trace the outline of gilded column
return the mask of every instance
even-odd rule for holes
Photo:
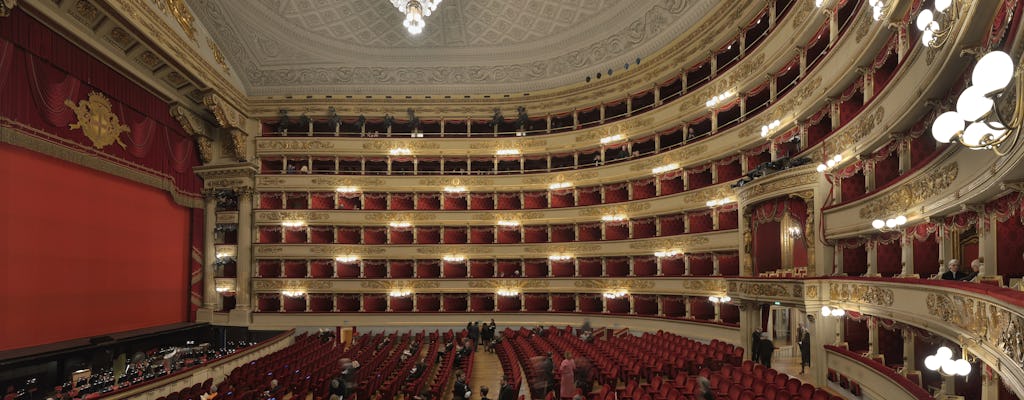
[[[214,243],[214,233],[216,229],[216,208],[217,202],[214,190],[208,189],[204,189],[202,193],[204,201],[204,207],[203,270],[203,304],[202,308],[211,312],[215,310],[217,306],[218,300],[215,284],[216,278],[215,274],[216,254],[216,249]]]
[[[252,250],[252,235],[254,227],[252,223],[253,203],[253,197],[254,191],[252,187],[245,186],[236,189],[239,210],[238,221],[238,241],[236,253],[237,268],[236,289],[236,310],[247,313],[251,308],[251,302]]]

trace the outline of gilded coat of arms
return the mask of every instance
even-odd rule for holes
[[[109,100],[102,94],[97,92],[91,92],[86,100],[80,100],[77,106],[69,99],[65,100],[65,104],[75,112],[78,121],[69,125],[69,129],[82,129],[83,133],[93,142],[93,146],[97,149],[102,149],[116,142],[123,148],[127,147],[120,139],[120,134],[131,130],[125,125],[121,124],[118,118],[112,111],[112,107]]]

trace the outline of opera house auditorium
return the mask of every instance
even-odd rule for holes
[[[201,400],[456,399],[719,400],[1009,400],[1024,395],[1024,162],[1024,0],[0,0],[0,394],[3,400],[86,399]]]

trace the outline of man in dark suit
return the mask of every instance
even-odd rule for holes
[[[459,372],[456,377],[456,381],[453,387],[453,399],[469,399],[472,394],[471,390],[469,386],[465,381],[465,376]]]
[[[759,345],[761,334],[761,327],[756,327],[752,334],[752,340],[750,350],[752,362],[759,362]]]
[[[941,279],[946,280],[963,280],[969,275],[959,270],[959,262],[955,259],[951,259],[948,264],[948,271],[941,275]]]
[[[498,400],[515,400],[518,393],[518,388],[513,387],[513,383],[511,379],[507,376],[503,376],[499,393]]]

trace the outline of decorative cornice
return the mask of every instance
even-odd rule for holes
[[[470,280],[468,283],[468,287],[473,288],[484,288],[493,289],[504,288],[527,289],[541,289],[550,287],[550,281],[543,279],[486,279],[484,280]]]
[[[730,294],[742,295],[757,298],[781,298],[798,297],[790,294],[789,285],[784,285],[780,283],[748,282],[739,282],[733,281],[728,283]]]
[[[489,254],[493,253],[493,249],[485,246],[459,246],[443,245],[445,246],[423,247],[416,248],[416,253],[427,255],[452,254],[464,254],[468,255],[471,254],[475,255],[480,254]]]
[[[491,212],[474,214],[471,218],[478,220],[494,221],[505,220],[514,220],[523,221],[543,218],[544,213],[539,211],[530,211],[526,212]]]
[[[334,149],[334,143],[329,141],[313,140],[281,139],[276,140],[257,140],[256,147],[258,151],[273,151],[296,150],[312,151],[319,150],[327,150]]]
[[[601,246],[596,244],[548,244],[546,245],[527,246],[524,250],[528,253],[535,254],[576,254],[580,256],[585,256],[587,252],[593,252],[601,250]]]
[[[314,185],[333,186],[363,186],[367,187],[376,186],[382,186],[386,183],[383,179],[379,178],[340,177],[315,177],[310,180]]]
[[[683,164],[686,163],[692,163],[693,159],[707,155],[707,145],[703,144],[687,145],[680,149],[668,153],[655,156],[630,166],[630,171],[650,171],[654,168],[675,163]]]
[[[882,219],[906,212],[930,197],[937,195],[949,187],[958,175],[958,164],[954,162],[937,168],[930,168],[928,172],[912,179],[908,182],[897,186],[893,189],[877,196],[859,210],[859,215],[862,220]]]
[[[331,289],[332,285],[332,281],[328,280],[298,279],[253,279],[253,288],[258,291],[262,290],[266,291],[277,290],[292,290],[296,289],[319,290]]]
[[[889,307],[893,305],[893,290],[885,288],[858,283],[829,283],[829,292],[830,300],[876,305]]]
[[[436,289],[440,287],[440,282],[436,280],[366,280],[361,282],[360,283],[360,287],[368,289],[381,289],[385,290],[398,289]]]
[[[311,246],[310,252],[314,254],[320,254],[333,256],[340,255],[376,255],[383,254],[386,250],[386,248],[382,246]]]
[[[257,222],[278,222],[286,220],[318,221],[328,219],[330,214],[326,212],[294,211],[257,211],[255,218]]]
[[[738,197],[741,201],[745,201],[759,197],[763,195],[778,192],[790,192],[803,186],[816,183],[821,176],[809,167],[799,167],[802,173],[779,179],[772,179],[772,176],[765,177],[747,184],[737,190]],[[788,171],[785,171],[781,174],[785,174]]]
[[[608,289],[649,289],[654,287],[654,283],[652,280],[632,279],[581,279],[574,282],[575,287],[581,288],[605,290]]]
[[[640,212],[651,208],[651,204],[648,200],[644,202],[634,202],[622,205],[604,206],[580,210],[578,214],[580,216],[594,216],[629,213]]]
[[[660,250],[678,248],[685,248],[709,243],[710,239],[702,235],[688,235],[670,239],[645,240],[641,242],[631,243],[629,247],[636,250]]]
[[[877,125],[881,123],[885,114],[884,108],[879,107],[863,118],[859,118],[857,122],[851,126],[843,129],[837,134],[833,135],[826,140],[825,145],[826,153],[830,155],[840,154],[846,151],[856,150],[856,144],[861,140],[867,137],[873,132]]]
[[[381,212],[379,213],[375,212],[373,213],[369,213],[365,215],[365,220],[374,222],[391,221],[433,221],[437,219],[437,213],[411,213],[393,212]]]
[[[680,287],[685,290],[697,292],[712,293],[724,293],[727,289],[727,285],[725,280],[721,279],[687,279],[680,282]]]

